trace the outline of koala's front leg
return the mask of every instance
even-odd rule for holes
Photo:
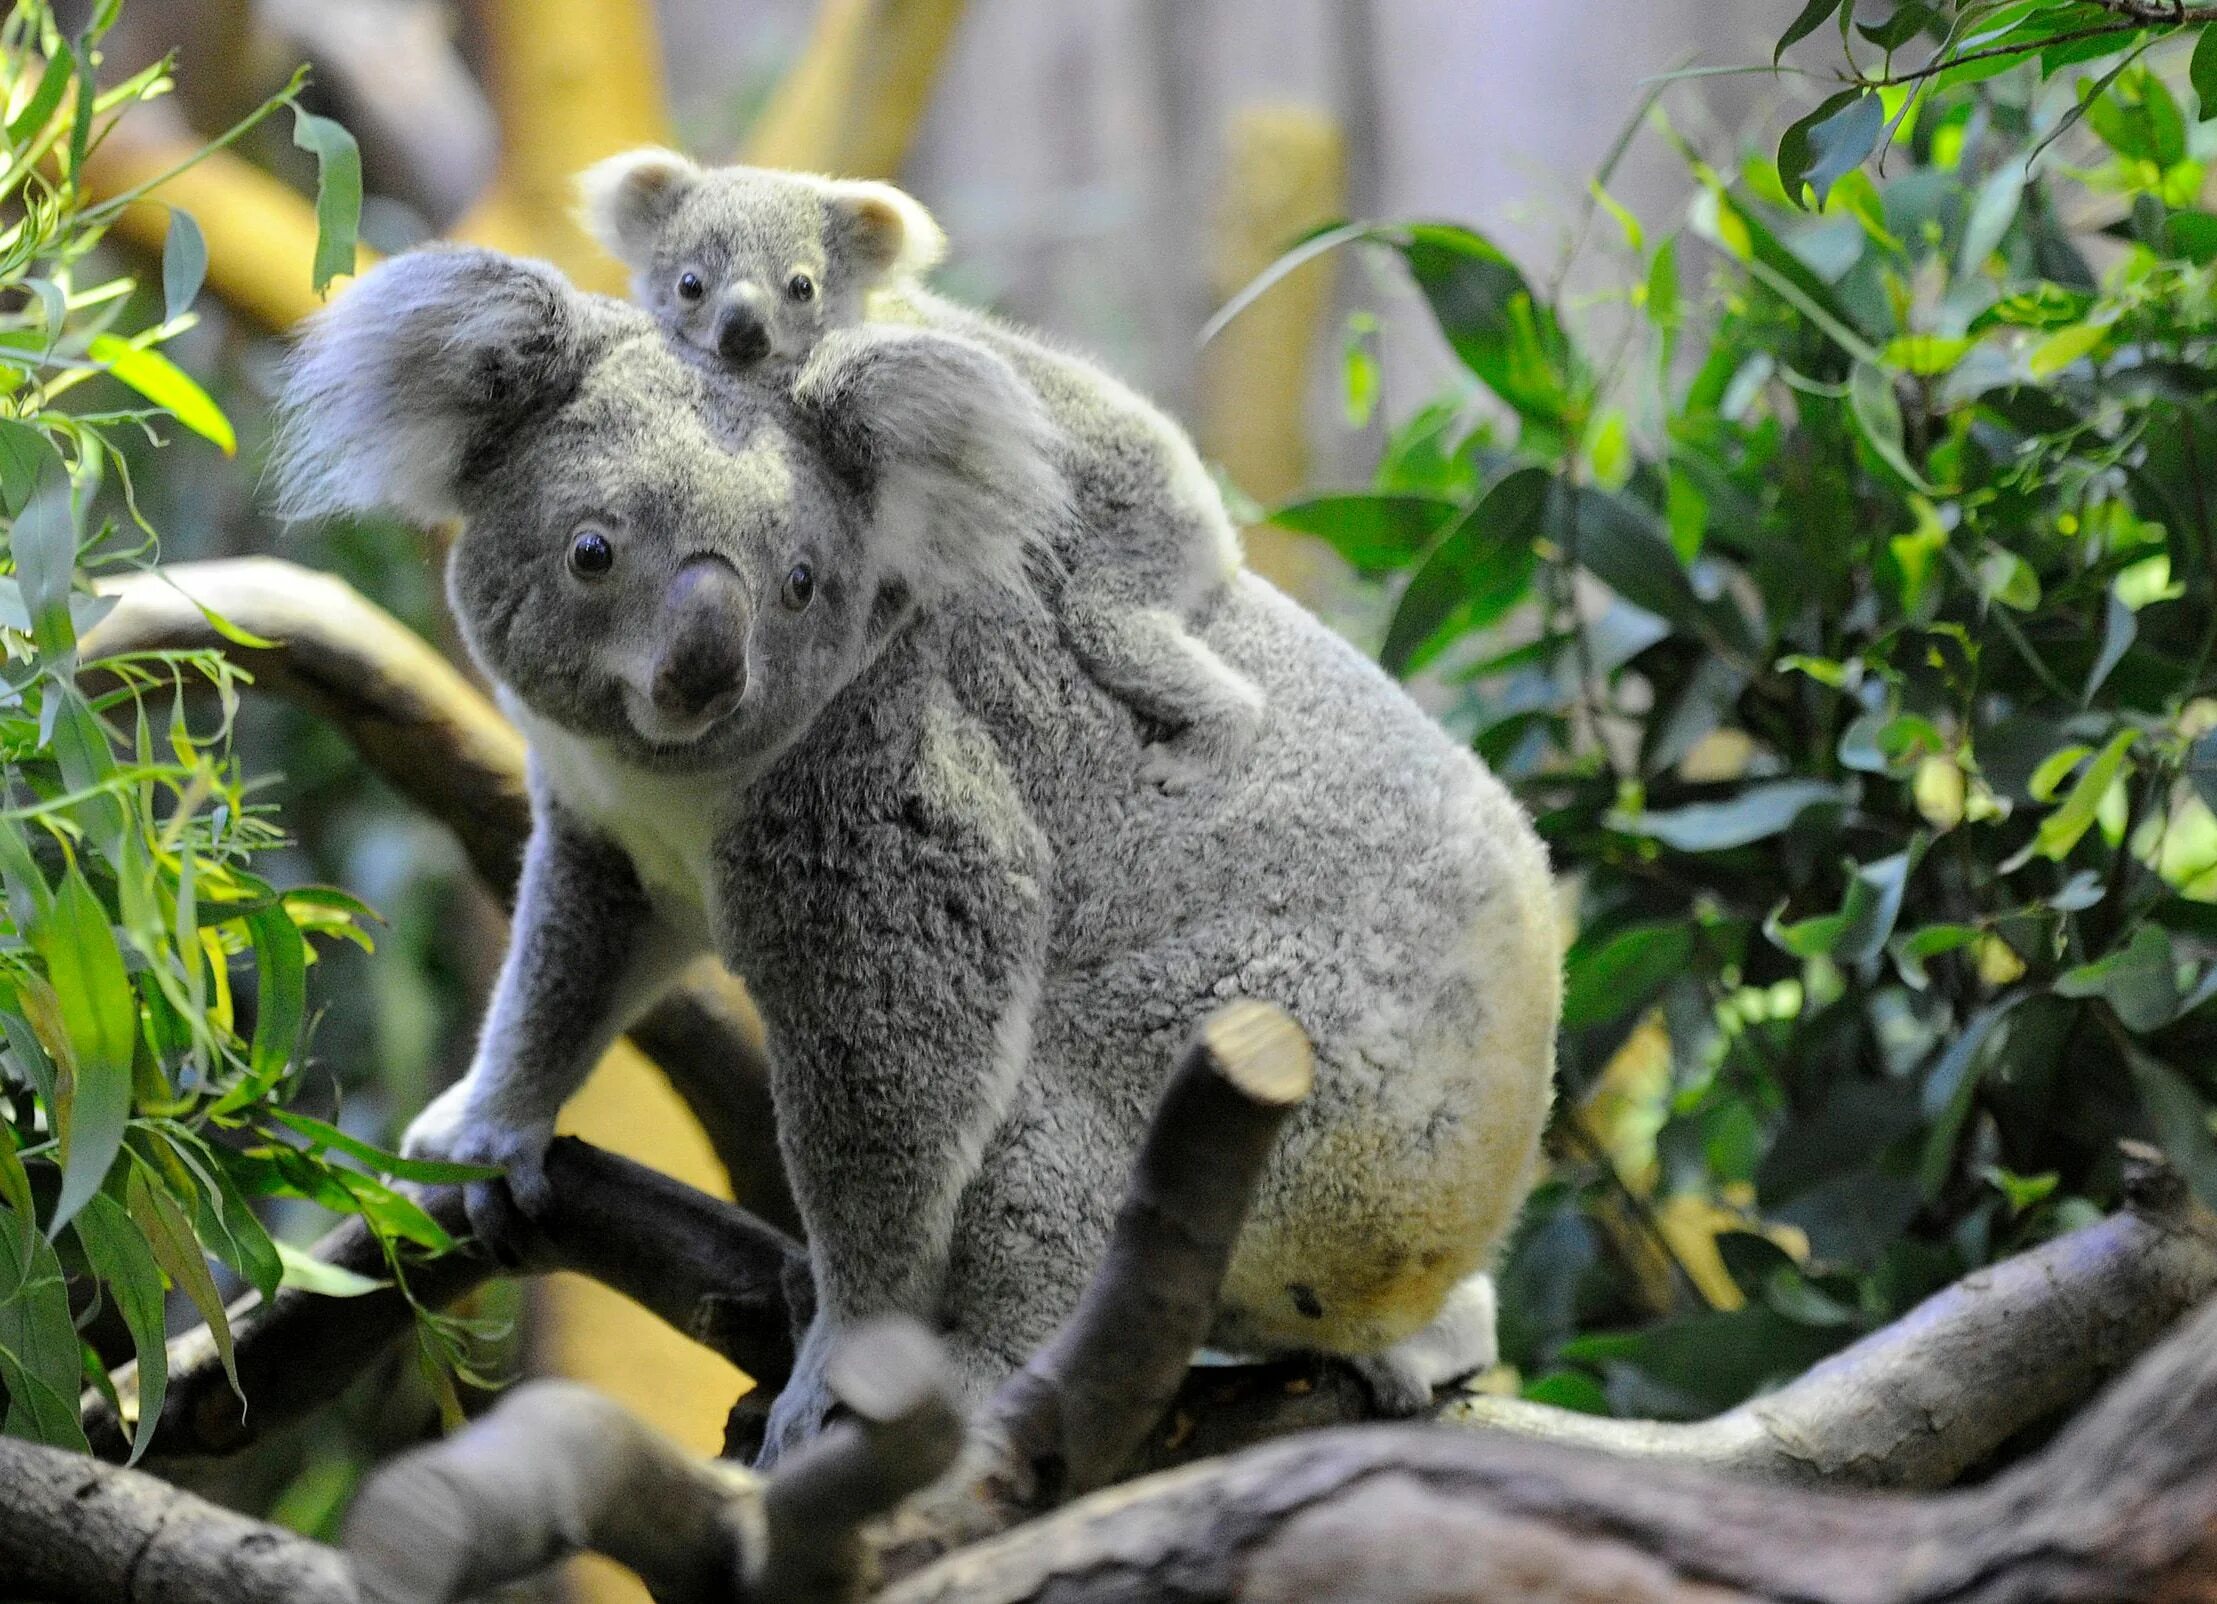
[[[922,794],[891,800],[887,816],[814,823],[810,872],[785,859],[773,890],[724,898],[743,928],[741,965],[767,1025],[780,1139],[809,1242],[819,1305],[790,1382],[771,1411],[764,1463],[815,1432],[829,1407],[821,1367],[838,1335],[871,1316],[899,1311],[936,1324],[959,1200],[1024,1071],[1046,952],[1045,849],[989,748],[947,739],[919,761]]]
[[[627,856],[611,842],[551,804],[536,806],[510,938],[470,1070],[414,1120],[401,1142],[405,1155],[505,1166],[509,1192],[528,1214],[543,1193],[543,1161],[558,1111],[613,1040],[668,984],[700,947],[659,919]],[[497,1192],[481,1185],[470,1190],[470,1213],[479,1234],[497,1241],[504,1223]]]

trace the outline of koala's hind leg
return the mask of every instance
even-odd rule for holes
[[[1064,635],[1085,670],[1099,685],[1165,733],[1147,753],[1146,776],[1167,790],[1178,790],[1234,764],[1246,751],[1261,717],[1262,697],[1252,682],[1232,668],[1170,611],[1095,593],[1074,581],[1063,602]]]
[[[1353,1357],[1350,1361],[1365,1382],[1380,1413],[1396,1417],[1414,1415],[1430,1407],[1439,1389],[1491,1367],[1498,1361],[1496,1292],[1491,1276],[1480,1272],[1461,1281],[1449,1294],[1438,1316],[1428,1326],[1379,1353]]]

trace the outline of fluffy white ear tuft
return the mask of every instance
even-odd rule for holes
[[[874,544],[887,569],[924,605],[985,587],[1036,600],[1033,578],[1071,514],[1069,485],[1059,464],[1063,439],[1038,399],[1001,357],[965,337],[903,325],[868,324],[827,334],[796,381],[796,400],[818,423],[830,459],[873,492]]]
[[[425,525],[458,515],[457,487],[473,445],[577,384],[585,363],[578,298],[553,267],[480,249],[438,246],[394,257],[363,275],[335,301],[309,319],[287,363],[273,463],[281,515],[292,519],[387,508]]]
[[[857,180],[837,180],[830,183],[829,202],[836,245],[855,266],[862,281],[873,286],[916,279],[943,260],[947,244],[944,232],[923,205],[907,193],[889,184]]]
[[[637,271],[651,260],[654,243],[677,205],[703,176],[703,169],[682,154],[659,147],[645,147],[604,159],[583,171],[576,182],[579,201],[578,216],[585,229],[612,255]]]

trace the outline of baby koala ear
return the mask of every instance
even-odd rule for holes
[[[426,525],[457,515],[457,486],[471,453],[480,443],[573,391],[588,364],[584,302],[552,267],[480,249],[435,246],[381,262],[310,319],[287,360],[273,461],[281,514],[292,519],[387,508]]]
[[[677,207],[703,176],[704,170],[687,157],[662,147],[645,147],[604,159],[578,176],[579,218],[589,233],[616,258],[637,270],[651,260],[655,242]]]
[[[872,181],[836,180],[829,184],[827,204],[830,215],[833,253],[856,266],[861,281],[872,285],[905,281],[922,275],[943,260],[947,244],[944,232],[921,203],[897,187]]]
[[[1063,439],[1037,398],[1005,361],[982,345],[957,335],[894,324],[868,324],[826,334],[796,381],[795,398],[839,472],[872,496],[872,543],[887,571],[925,604],[980,588],[997,588],[1022,599],[1037,600],[1031,581],[1070,514],[1069,487],[1058,464]]]

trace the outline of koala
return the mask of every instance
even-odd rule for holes
[[[632,270],[636,298],[683,338],[736,364],[804,361],[826,334],[875,318],[964,333],[1002,355],[1032,389],[1060,433],[1057,461],[1072,488],[1077,513],[1050,544],[1064,582],[1058,611],[1071,645],[1094,678],[1162,734],[1144,759],[1151,779],[1175,788],[1224,771],[1242,756],[1259,714],[1257,690],[1186,627],[1240,566],[1239,539],[1191,442],[1170,419],[1108,374],[1004,323],[932,295],[919,282],[945,251],[943,232],[919,202],[893,186],[746,167],[704,168],[668,150],[646,149],[607,159],[581,176],[582,217],[601,243]]]
[[[1318,1350],[1355,1356],[1388,1406],[1410,1409],[1491,1354],[1489,1259],[1530,1185],[1551,1091],[1561,941],[1544,848],[1504,788],[1368,660],[1255,575],[1237,574],[1195,628],[1262,696],[1249,762],[1223,783],[1168,793],[1139,774],[1140,730],[1079,659],[1041,593],[1033,550],[1069,508],[1053,421],[998,352],[959,333],[884,324],[829,332],[797,371],[741,370],[673,339],[641,310],[576,292],[548,266],[451,246],[391,258],[310,320],[288,366],[276,465],[284,512],[299,518],[382,507],[423,522],[457,520],[446,589],[468,647],[527,738],[533,822],[511,940],[470,1071],[406,1135],[409,1153],[500,1164],[528,1214],[557,1111],[613,1038],[694,955],[711,950],[748,984],[765,1024],[779,1139],[807,1235],[820,1304],[768,1424],[772,1461],[827,1419],[826,1355],[855,1322],[900,1311],[936,1325],[972,1395],[1009,1375],[1068,1315],[1104,1249],[1129,1168],[1178,1051],[1209,1012],[1238,996],[1280,1004],[1313,1041],[1315,1089],[1285,1126],[1234,1252],[1211,1345],[1245,1355]]]

